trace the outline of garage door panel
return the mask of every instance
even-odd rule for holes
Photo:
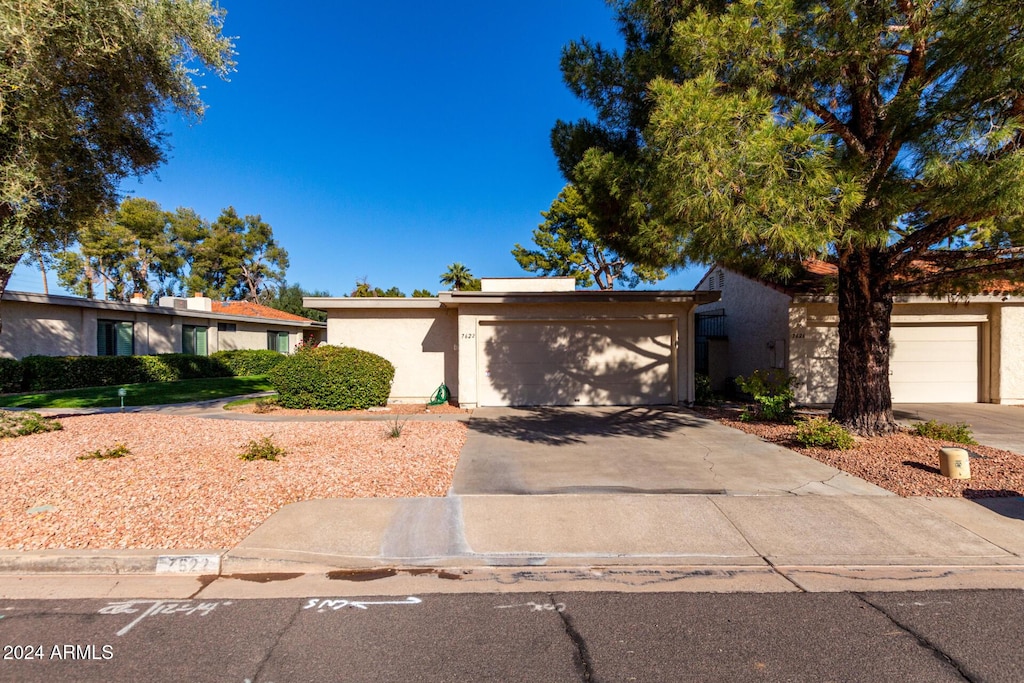
[[[565,323],[515,322],[481,323],[478,333],[478,348],[480,363],[478,403],[483,406],[514,405],[632,405],[672,403],[672,327],[670,321],[617,321],[590,323]]]
[[[973,343],[977,341],[977,325],[963,325],[896,325],[891,328],[891,338],[900,341],[921,341],[931,343],[953,341],[969,341]]]
[[[978,346],[978,325],[929,326],[895,326],[891,329],[892,351],[890,361],[890,387],[893,401],[898,403],[957,402],[976,402],[978,398],[979,357]]]
[[[975,366],[967,366],[963,363],[950,364],[950,363],[913,362],[900,364],[897,382],[912,383],[926,383],[940,386],[945,383],[964,382],[976,384],[977,370]],[[892,377],[897,377],[894,369]]]

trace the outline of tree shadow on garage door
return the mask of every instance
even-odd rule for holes
[[[675,404],[677,394],[671,322],[663,319],[636,319],[616,320],[586,319],[582,320],[528,320],[482,323],[479,330],[483,342],[480,375],[477,379],[477,403],[481,406],[543,406],[662,405]]]
[[[559,446],[584,443],[600,437],[632,437],[652,439],[664,439],[687,427],[700,427],[708,423],[706,419],[680,408],[669,406],[634,406],[628,407],[576,408],[539,407],[508,409],[494,409],[495,416],[488,416],[488,409],[477,410],[468,424],[470,430],[484,435],[508,438],[527,443]]]

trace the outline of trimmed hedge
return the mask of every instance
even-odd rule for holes
[[[323,346],[291,355],[279,362],[268,374],[269,381],[278,392],[278,405],[289,408],[337,410],[362,409],[384,405],[389,397],[395,369],[389,361],[375,354],[350,347]]]
[[[245,376],[266,375],[275,366],[285,358],[284,354],[271,350],[245,349],[247,350],[237,350],[219,351],[209,356],[231,369],[235,376]]]
[[[21,363],[17,360],[5,358],[0,358],[0,393],[14,393],[22,390],[24,373]]]
[[[210,357],[185,354],[163,354],[151,356],[29,356],[22,359],[20,363],[23,372],[22,391],[44,391],[151,382],[171,381],[215,377],[230,377],[234,374],[228,366]]]

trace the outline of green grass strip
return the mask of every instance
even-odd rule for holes
[[[143,406],[203,401],[273,390],[265,376],[196,379],[171,382],[159,382],[124,385],[127,393],[124,399],[124,406]],[[120,407],[119,386],[110,386],[60,391],[5,395],[0,397],[0,407],[39,408],[79,408]]]

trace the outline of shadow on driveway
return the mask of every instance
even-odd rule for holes
[[[629,437],[664,440],[683,429],[705,427],[709,421],[681,408],[669,406],[639,406],[637,407],[591,408],[587,409],[546,407],[509,409],[499,408],[476,409],[468,425],[470,430],[484,435],[512,439],[523,443],[553,446],[582,444],[594,438],[611,437]]]
[[[456,495],[612,493],[786,495],[815,494],[892,495],[886,491],[809,458],[677,407],[596,407],[548,408],[525,409],[477,408],[468,424],[469,432],[455,472],[451,492]]]

